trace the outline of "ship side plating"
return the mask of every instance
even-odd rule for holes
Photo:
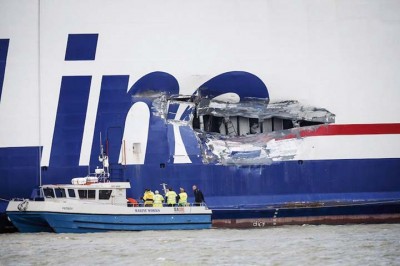
[[[312,4],[301,1],[289,4],[264,1],[250,3],[205,1],[196,3],[194,9],[183,1],[144,5],[137,1],[123,2],[72,1],[58,6],[51,1],[16,2],[5,0],[0,11],[0,157],[0,212],[4,213],[9,199],[30,197],[32,189],[42,184],[65,183],[73,177],[93,172],[98,164],[99,142],[103,145],[110,162],[110,171],[113,181],[129,181],[133,188],[128,196],[139,199],[144,188],[160,189],[160,184],[166,183],[176,189],[183,187],[188,191],[195,183],[204,192],[208,206],[214,210],[213,219],[218,226],[236,227],[302,223],[382,222],[399,221],[400,179],[400,111],[398,107],[400,78],[397,72],[400,53],[397,47],[400,26],[400,5],[396,3],[368,3],[360,6],[357,1],[329,1]]]

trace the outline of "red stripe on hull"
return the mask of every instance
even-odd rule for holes
[[[390,124],[356,124],[336,125],[332,124],[328,125],[323,125],[304,128],[291,129],[295,132],[284,137],[278,139],[287,139],[300,137],[321,136],[344,135],[366,135],[389,134],[400,134],[400,123],[394,123]]]

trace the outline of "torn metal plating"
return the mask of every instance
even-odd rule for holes
[[[192,126],[196,106],[194,102],[189,101],[190,97],[181,95],[177,95],[170,96],[165,93],[158,93],[158,97],[152,97],[152,105],[151,107],[153,115],[162,118],[166,123],[173,124],[188,126]]]
[[[335,115],[326,109],[303,105],[294,100],[269,103],[267,98],[247,98],[237,102],[231,100],[230,102],[189,96],[169,96],[165,94],[159,93],[157,98],[153,98],[152,107],[153,114],[165,120],[166,124],[171,124],[177,127],[183,126],[193,128],[193,134],[197,138],[203,163],[211,163],[225,165],[267,165],[276,162],[295,159],[303,139],[299,133],[305,129],[315,130],[324,125],[335,122]],[[262,132],[255,133],[250,130],[244,136],[232,135],[227,132],[207,132],[201,125],[203,116],[208,116],[208,121],[214,117],[221,119],[232,119],[237,122],[237,128],[246,126],[250,126],[249,122],[241,123],[250,119],[257,119],[259,125],[267,123],[273,124],[280,119],[281,127],[276,126],[268,129],[264,128]],[[290,121],[291,128],[283,127],[282,120]],[[194,126],[196,118],[200,122],[200,126]]]
[[[247,99],[238,103],[231,103],[216,101],[204,98],[199,101],[197,108],[197,115],[211,115],[219,117],[226,117],[237,116],[262,119],[262,120],[275,117],[278,118],[286,119],[295,121],[302,120],[313,122],[330,123],[334,123],[336,116],[325,109],[302,105],[297,101],[293,100],[270,103],[268,100],[256,98],[252,99]]]
[[[298,101],[294,100],[290,100],[288,101],[283,101],[271,103],[269,104],[266,112],[262,118],[264,119],[274,117],[285,119],[294,120],[302,120],[312,122],[331,123],[335,123],[335,114],[331,113],[327,110],[323,108],[319,108],[311,106],[302,105]]]
[[[168,103],[167,108],[167,123],[175,123],[186,126],[192,126],[195,110],[195,104],[191,102],[184,102],[172,100],[171,99]]]
[[[159,92],[152,95],[151,96],[153,99],[151,108],[153,115],[158,116],[165,120],[166,120],[167,114],[167,110],[168,98],[166,93],[164,92]],[[153,96],[157,96],[158,97],[153,97]]]
[[[216,133],[211,133],[197,132],[198,138],[202,141],[203,159],[203,163],[214,163],[224,165],[268,165],[276,162],[294,159],[297,154],[298,149],[303,139],[300,136],[301,128],[294,128],[286,130],[242,136],[232,137],[226,136]],[[323,125],[307,127],[311,130],[315,130]],[[288,136],[296,136],[293,138],[287,139]]]
[[[197,116],[206,115],[212,115],[218,117],[222,117],[239,116],[251,118],[257,118],[262,119],[267,111],[268,100],[256,98],[252,99],[243,100],[238,103],[233,103],[211,100],[207,98],[202,98],[199,102],[197,106]]]
[[[300,126],[305,125],[308,130],[315,130],[324,125],[335,122],[335,115],[325,109],[302,105],[297,101],[286,101],[271,103],[268,104],[266,100],[258,99],[242,101],[238,103],[217,102],[207,99],[201,99],[197,108],[197,113],[199,116],[204,115],[237,119],[239,128],[239,118],[242,120],[248,118],[258,118],[258,123],[261,124],[269,123],[270,126],[277,119],[281,121],[289,120],[292,128],[277,127],[273,129],[264,130],[264,132],[255,134],[250,130],[247,135],[236,136],[229,134],[225,134],[205,132],[198,133],[198,137],[202,140],[203,158],[204,163],[215,163],[225,165],[263,165],[281,161],[291,160],[295,158],[303,139],[299,133],[305,129],[300,129]]]

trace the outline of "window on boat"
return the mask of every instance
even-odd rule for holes
[[[80,199],[87,199],[87,190],[78,190],[78,194]]]
[[[65,189],[61,188],[56,188],[55,190],[55,194],[57,198],[65,198],[66,196]]]
[[[48,198],[53,198],[55,197],[54,190],[51,188],[44,188],[43,191],[45,197]]]
[[[96,194],[96,190],[88,190],[88,199],[95,199]]]
[[[97,191],[93,190],[78,190],[78,194],[80,199],[95,199],[95,194],[96,194],[95,192]]]
[[[76,197],[75,192],[75,190],[73,189],[68,189],[68,194],[70,198],[75,198]]]
[[[110,198],[112,191],[113,190],[99,190],[99,199],[102,200],[108,200]]]

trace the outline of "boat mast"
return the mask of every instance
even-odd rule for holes
[[[109,172],[109,163],[108,156],[104,153],[104,149],[102,144],[101,131],[100,134],[100,150],[99,161],[102,162],[103,168],[103,176],[105,180],[104,181],[108,180],[110,175]]]

